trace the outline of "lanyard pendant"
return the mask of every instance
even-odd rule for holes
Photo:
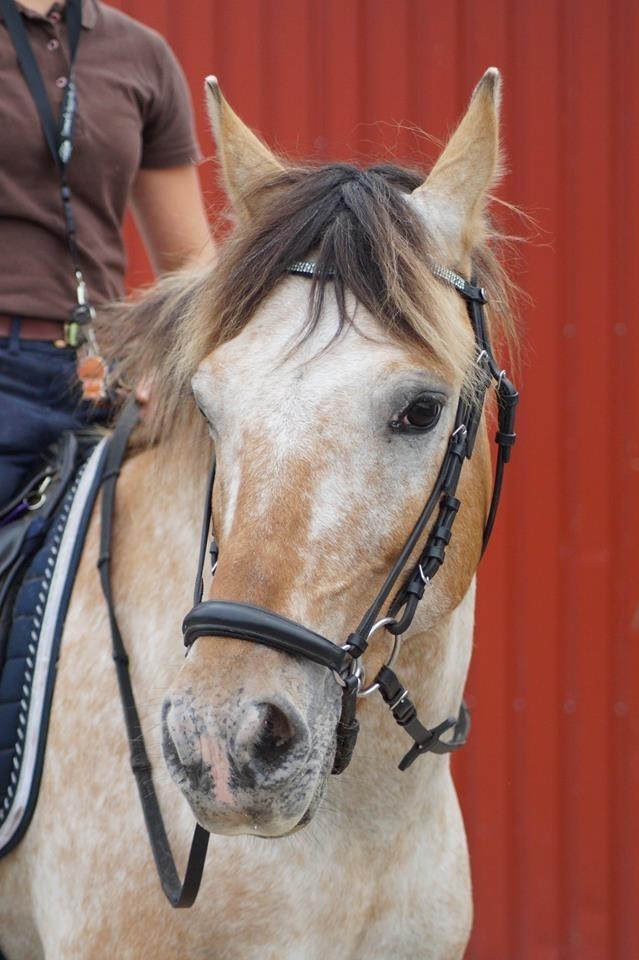
[[[65,326],[65,339],[68,346],[76,349],[88,342],[92,350],[97,353],[97,345],[91,325],[95,317],[95,311],[88,301],[87,296],[86,284],[80,270],[75,270],[77,305],[72,309],[70,320]]]
[[[76,349],[82,348],[78,358],[77,373],[82,386],[82,399],[100,403],[107,399],[106,384],[106,366],[100,354],[92,325],[95,315],[95,311],[88,301],[86,284],[79,269],[75,271],[77,303],[71,314],[70,322],[65,325],[65,338],[68,345]]]
[[[96,354],[89,354],[78,359],[77,369],[78,377],[81,383],[83,400],[88,400],[97,403],[103,402],[107,399],[106,382],[106,367],[102,358]]]

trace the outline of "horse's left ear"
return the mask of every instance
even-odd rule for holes
[[[271,151],[243,122],[231,108],[223,96],[216,77],[208,75],[205,84],[208,111],[221,165],[226,192],[239,216],[247,218],[252,215],[255,202],[255,192],[258,185],[269,177],[281,174],[285,168]]]
[[[485,73],[474,90],[467,112],[452,136],[423,185],[416,189],[412,196],[426,220],[427,225],[435,240],[442,248],[442,254],[451,266],[456,265],[463,269],[472,250],[483,235],[483,217],[487,191],[499,176],[499,114],[501,79],[498,69],[492,66]]]

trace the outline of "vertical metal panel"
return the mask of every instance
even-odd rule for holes
[[[202,107],[202,77],[216,72],[236,110],[280,150],[322,158],[388,156],[388,149],[410,163],[419,149],[431,161],[437,150],[400,120],[445,140],[484,67],[496,63],[505,75],[504,136],[509,171],[499,195],[521,204],[538,222],[537,241],[522,250],[517,277],[535,301],[524,309],[521,436],[494,542],[481,570],[476,645],[468,692],[475,716],[472,743],[455,764],[471,847],[477,919],[468,958],[522,960],[633,960],[639,956],[639,723],[639,550],[639,284],[639,182],[639,75],[634,62],[639,40],[639,7],[632,0],[453,0],[211,0],[123,0],[117,5],[166,34],[181,60],[192,88],[203,152],[213,153]],[[131,282],[138,283],[150,276],[140,244],[131,231]],[[219,203],[212,162],[202,166],[207,200]]]
[[[639,605],[637,601],[639,578],[639,553],[637,546],[639,523],[639,438],[636,424],[639,411],[639,391],[636,372],[639,353],[639,289],[636,282],[638,263],[636,227],[639,215],[639,183],[636,173],[639,154],[639,73],[636,68],[636,51],[639,38],[639,10],[635,3],[616,4],[612,15],[610,137],[612,159],[609,198],[613,225],[609,253],[610,274],[611,366],[615,395],[615,412],[610,431],[610,464],[613,505],[611,512],[611,561],[608,584],[611,617],[609,635],[611,662],[611,779],[609,785],[611,800],[611,898],[613,906],[612,940],[614,956],[626,960],[639,955],[639,933],[636,910],[639,899],[639,647]]]

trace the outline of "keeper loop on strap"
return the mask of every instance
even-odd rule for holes
[[[438,539],[443,540],[447,544],[449,543],[452,535],[452,530],[449,524],[440,524],[432,531],[432,535],[434,539]]]
[[[132,756],[130,763],[131,768],[136,775],[139,772],[151,775],[152,771],[151,765],[147,758],[143,756]]]
[[[431,543],[427,548],[426,553],[426,558],[438,561],[440,565],[443,562],[445,554],[445,544]]]
[[[466,425],[462,424],[451,436],[449,447],[449,451],[452,456],[463,458],[465,455],[468,433]]]
[[[350,655],[354,658],[360,657],[368,648],[368,638],[363,637],[361,634],[356,632],[349,635],[346,640],[344,646],[348,648]]]
[[[425,585],[421,578],[416,578],[412,577],[407,583],[403,591],[406,597],[415,597],[418,601],[423,598],[425,590]]]
[[[398,725],[404,727],[415,719],[417,715],[416,709],[413,703],[410,699],[407,690],[402,690],[398,695],[392,704],[388,704]]]

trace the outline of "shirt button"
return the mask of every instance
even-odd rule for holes
[[[59,45],[59,41],[56,39],[50,39],[47,44],[47,49],[50,51],[54,51],[58,49]]]
[[[68,81],[66,77],[62,76],[57,78],[55,82],[57,87],[60,88],[64,88],[67,84]]]

